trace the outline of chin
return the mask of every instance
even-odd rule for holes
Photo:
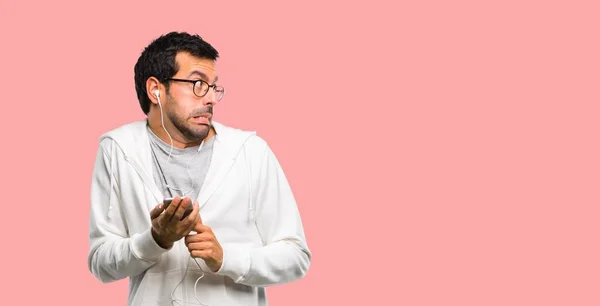
[[[204,131],[205,130],[209,130],[211,126],[212,125],[201,124],[200,125],[196,125],[195,128],[196,130],[200,130]]]
[[[207,137],[209,133],[210,129],[210,126],[208,125],[193,125],[195,126],[191,127],[189,131],[191,135],[188,136],[193,136],[193,138],[199,139],[203,139]]]

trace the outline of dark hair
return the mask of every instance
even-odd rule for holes
[[[161,82],[175,75],[179,69],[176,63],[175,58],[178,52],[187,52],[196,57],[216,60],[219,55],[216,49],[198,35],[193,35],[183,32],[172,32],[161,36],[150,43],[141,54],[134,68],[134,75],[135,87],[139,103],[142,110],[145,114],[148,114],[151,102],[147,95],[146,86],[146,82],[148,78],[154,76]],[[169,88],[167,82],[164,87]]]

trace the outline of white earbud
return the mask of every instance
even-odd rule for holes
[[[154,90],[153,92],[156,98],[157,98],[158,104],[161,109],[161,117],[162,115],[162,107],[160,99],[160,91],[158,90]]]

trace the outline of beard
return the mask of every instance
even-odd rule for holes
[[[202,107],[195,110],[188,116],[182,116],[178,114],[174,110],[169,107],[166,112],[169,119],[172,122],[176,129],[180,131],[187,141],[192,142],[201,141],[207,137],[209,133],[210,129],[210,125],[206,125],[192,124],[187,121],[189,119],[199,115],[205,113],[213,114],[213,109],[211,105],[207,107]],[[170,103],[167,105],[176,105],[176,103]],[[212,117],[210,120],[212,121]]]

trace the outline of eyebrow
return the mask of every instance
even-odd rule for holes
[[[194,75],[199,75],[202,79],[207,80],[208,80],[208,78],[206,74],[201,71],[197,70],[194,70],[187,76],[190,77]],[[217,83],[218,79],[218,76],[216,76],[214,82],[215,83]]]

